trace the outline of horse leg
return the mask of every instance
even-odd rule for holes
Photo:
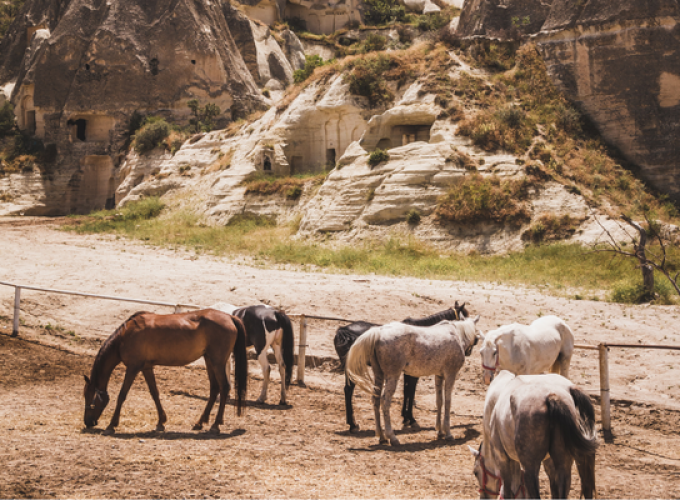
[[[403,423],[404,427],[410,427],[416,431],[419,427],[413,415],[413,408],[415,400],[415,394],[418,378],[404,374],[404,399],[402,411]]]
[[[226,364],[216,363],[217,367],[214,371],[213,374],[217,381],[219,388],[220,398],[218,411],[214,422],[210,429],[210,433],[219,434],[220,430],[219,426],[223,424],[223,419],[226,403],[229,397],[230,388],[230,384],[226,374]]]
[[[569,378],[569,370],[571,359],[571,355],[567,356],[561,354],[559,358],[558,358],[560,362],[560,373],[563,377],[568,378]]]
[[[398,446],[400,443],[395,434],[391,424],[390,410],[392,399],[397,387],[398,381],[398,373],[397,376],[393,378],[387,377],[381,400],[382,406],[383,416],[385,423],[385,433],[392,446]]]
[[[451,405],[452,391],[455,381],[455,376],[451,375],[446,377],[444,381],[444,413],[443,417],[444,433],[444,439],[451,441],[454,439],[451,433],[450,420]]]
[[[104,435],[112,435],[115,431],[115,429],[118,425],[122,406],[133,383],[141,368],[128,366],[125,375],[124,379],[117,401],[113,416],[108,426],[104,431]]]
[[[359,425],[355,422],[352,399],[355,387],[355,385],[346,374],[345,381],[346,381],[344,389],[345,399],[346,417],[346,421],[349,426],[349,433],[357,433],[360,429]]]
[[[596,492],[595,469],[595,453],[594,453],[577,458],[577,467],[581,481],[581,497],[587,499],[595,498]]]
[[[505,451],[496,447],[499,459],[497,464],[499,468],[502,481],[501,490],[501,498],[511,499],[515,497],[515,493],[521,493],[522,480],[522,476],[520,463],[515,461],[508,456]],[[528,494],[528,498],[540,498],[538,490],[534,496],[527,488]],[[538,481],[538,476],[536,473],[536,481]],[[525,476],[525,485],[526,483],[526,474]]]
[[[286,395],[285,370],[285,362],[284,362],[280,344],[275,344],[273,346],[277,363],[278,364],[281,382],[281,393],[279,405],[286,405],[287,403]]]
[[[443,378],[437,375],[435,378],[435,386],[436,404],[437,412],[435,428],[437,432],[437,439],[443,438],[442,425],[442,396]]]
[[[210,389],[210,393],[208,401],[203,413],[196,424],[191,428],[194,430],[200,430],[203,428],[203,424],[208,423],[210,414],[218,393],[219,385],[216,377],[215,376],[212,364],[210,360],[205,358],[206,369],[209,379]]]
[[[376,429],[376,435],[379,439],[379,444],[387,444],[388,441],[383,431],[381,423],[380,407],[381,401],[381,396],[383,389],[384,376],[382,370],[378,367],[373,367],[374,375],[374,393],[372,397]]]
[[[268,359],[268,345],[263,350],[258,357],[262,370],[263,374],[263,382],[262,389],[260,395],[256,401],[258,403],[265,403],[266,401],[269,381],[270,375],[270,367]],[[285,384],[285,378],[284,381]]]
[[[142,370],[142,372],[145,379],[152,397],[156,406],[159,418],[156,430],[157,431],[161,432],[165,430],[164,425],[167,421],[167,417],[161,405],[160,399],[153,368],[149,368]]]

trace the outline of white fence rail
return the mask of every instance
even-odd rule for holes
[[[680,351],[680,346],[600,343],[596,345],[575,344],[574,348],[598,351],[599,363],[601,419],[602,429],[607,433],[611,433],[611,408],[609,374],[609,348],[653,349],[676,350]],[[201,309],[207,306],[156,301],[112,296],[45,288],[16,284],[0,281],[0,285],[15,287],[13,328],[12,337],[18,336],[19,330],[20,305],[22,289],[86,297],[107,300],[112,300],[162,306],[173,307],[176,313],[184,309]],[[350,322],[355,320],[332,317],[298,314],[287,314],[292,319],[297,319],[299,324],[298,364],[297,383],[304,386],[304,376],[306,361],[307,335],[307,319],[315,319],[327,321]]]

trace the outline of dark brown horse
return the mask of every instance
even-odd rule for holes
[[[84,422],[87,427],[94,427],[109,401],[107,387],[112,371],[121,363],[125,364],[126,371],[113,416],[104,434],[113,434],[118,424],[122,405],[137,374],[142,372],[155,403],[159,418],[156,430],[163,431],[167,417],[161,405],[153,369],[154,365],[169,366],[184,366],[204,356],[210,384],[210,396],[204,412],[193,429],[199,431],[209,418],[219,390],[220,397],[219,410],[210,432],[219,433],[219,427],[223,422],[224,408],[231,389],[226,374],[226,363],[234,351],[237,415],[241,415],[246,396],[248,372],[246,352],[246,334],[244,326],[240,319],[219,311],[208,309],[178,314],[162,315],[145,312],[139,312],[130,317],[105,341],[95,359],[90,377],[85,376],[86,383],[84,391],[85,403]]]

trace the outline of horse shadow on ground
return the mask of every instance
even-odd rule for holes
[[[160,440],[164,441],[181,440],[226,440],[246,434],[246,429],[235,429],[229,432],[222,432],[218,434],[211,433],[208,431],[195,431],[191,432],[175,431],[165,431],[163,432],[153,431],[126,433],[115,433],[109,437],[114,439],[129,440]],[[80,434],[94,434],[103,435],[104,429],[83,429]]]
[[[406,452],[411,452],[431,450],[443,447],[461,445],[480,437],[480,432],[474,428],[476,424],[463,424],[465,425],[452,426],[452,430],[458,428],[465,428],[464,434],[462,438],[450,440],[440,439],[418,443],[408,443],[395,446],[380,444],[374,444],[364,448],[350,448],[349,451],[364,452],[373,452],[377,451],[388,450],[399,453]],[[403,434],[412,432],[405,432],[395,431],[395,434]],[[371,436],[376,440],[375,433],[371,431]],[[423,430],[435,430],[432,428],[424,428]],[[370,431],[361,431],[362,434]]]
[[[282,405],[277,404],[259,403],[255,401],[246,401],[244,406],[269,410],[278,411],[291,409],[294,407],[290,404]],[[199,395],[185,391],[179,390],[171,390],[169,394],[176,396],[183,396],[191,399],[195,399],[207,402],[209,397]],[[235,399],[229,398],[226,404],[233,406],[236,404]],[[215,404],[219,404],[219,395],[215,403]]]
[[[368,429],[365,429],[352,433],[348,430],[342,431],[335,431],[335,434],[339,436],[360,438],[359,439],[371,438],[375,437],[375,430],[372,428]],[[398,435],[410,434],[414,434],[425,431],[435,431],[435,427],[420,427],[416,429],[410,428],[395,429],[395,434]]]

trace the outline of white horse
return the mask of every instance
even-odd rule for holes
[[[475,326],[480,316],[473,320],[457,321],[445,321],[429,327],[418,327],[396,322],[372,328],[358,338],[349,351],[346,362],[346,371],[350,379],[362,390],[372,395],[375,415],[376,432],[381,444],[389,442],[395,446],[399,444],[391,425],[390,414],[391,400],[402,372],[413,377],[435,375],[437,415],[436,428],[438,438],[453,439],[450,429],[450,411],[451,395],[456,376],[478,340]],[[385,427],[384,433],[381,425],[380,412],[381,401]],[[373,370],[375,381],[370,380],[369,364]],[[444,411],[442,427],[442,399],[444,399]]]
[[[559,374],[568,378],[569,367],[574,348],[574,339],[572,331],[563,320],[555,316],[550,315],[539,318],[530,325],[513,324],[504,326],[480,336],[483,342],[480,351],[484,373],[484,383],[490,384],[497,370],[508,370],[517,375],[526,374],[539,374],[548,371]]]
[[[598,443],[594,419],[594,409],[589,397],[567,379],[557,374],[517,376],[508,371],[501,371],[489,387],[485,402],[483,428],[483,439],[478,450],[469,447],[475,457],[474,472],[480,486],[480,499],[497,498],[500,493],[502,498],[540,498],[539,479],[538,475],[542,461],[549,478],[552,498],[568,498],[571,484],[571,469],[575,459],[581,480],[581,494],[583,498],[592,498],[595,491],[595,455]]]
[[[242,320],[246,328],[247,347],[254,348],[263,373],[263,383],[261,392],[256,402],[261,403],[266,402],[271,369],[268,358],[269,347],[273,349],[278,366],[281,379],[281,386],[280,405],[287,405],[287,387],[290,383],[294,362],[294,334],[291,322],[285,313],[267,305],[261,304],[243,307],[239,307],[220,302],[210,307],[233,315]]]

